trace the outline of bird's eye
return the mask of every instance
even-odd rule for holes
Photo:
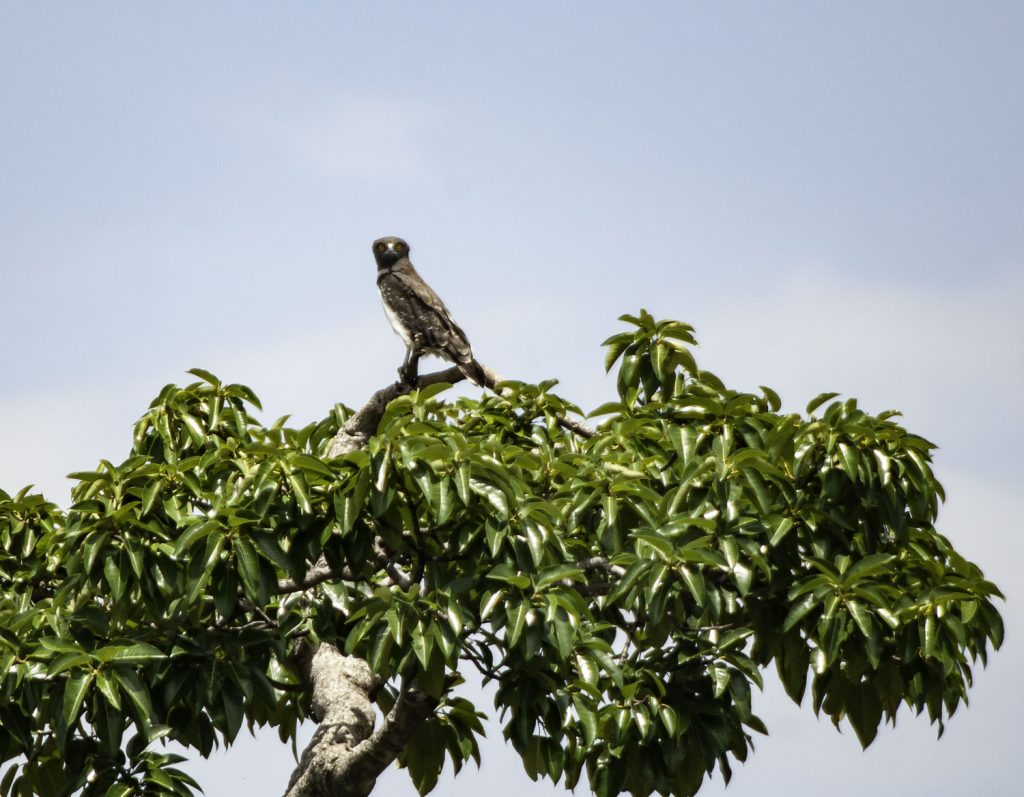
[[[378,242],[375,246],[376,251],[380,252],[384,251],[386,247],[384,243],[382,242]]]

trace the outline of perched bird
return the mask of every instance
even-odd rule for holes
[[[425,354],[432,354],[453,362],[466,377],[479,386],[486,384],[484,371],[474,358],[466,334],[455,322],[441,299],[425,282],[414,268],[409,259],[410,248],[404,240],[396,237],[384,237],[373,242],[373,252],[378,268],[377,282],[386,315],[393,329],[405,342],[407,349],[405,360],[399,371],[402,381],[414,385],[417,379],[418,359]]]

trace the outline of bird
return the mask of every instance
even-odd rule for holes
[[[450,312],[436,292],[425,282],[409,260],[410,248],[407,242],[398,237],[388,236],[373,241],[372,249],[377,265],[377,283],[385,313],[394,331],[405,343],[407,349],[405,359],[399,371],[402,381],[409,385],[415,385],[417,379],[418,361],[423,354],[433,354],[454,363],[467,379],[482,387],[486,382],[485,372],[474,357],[466,334],[451,316]]]

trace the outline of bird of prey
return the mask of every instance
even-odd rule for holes
[[[409,259],[410,248],[403,239],[395,237],[383,237],[373,242],[373,253],[378,267],[377,282],[386,315],[393,329],[405,342],[408,351],[399,373],[403,381],[411,385],[416,383],[419,358],[425,354],[432,354],[453,362],[466,377],[479,386],[485,385],[485,374],[474,358],[466,334],[455,322],[441,299],[425,282],[414,268]]]

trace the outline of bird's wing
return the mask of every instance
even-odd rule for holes
[[[441,299],[436,293],[422,278],[410,263],[394,269],[391,273],[407,291],[429,308],[441,316],[450,318],[450,313]]]
[[[422,331],[428,336],[428,345],[450,348],[458,361],[471,355],[470,347],[465,333],[454,320],[446,306],[439,296],[420,276],[410,263],[407,267],[393,269],[391,273],[414,304],[421,304],[420,313]],[[422,324],[429,317],[433,323]]]

